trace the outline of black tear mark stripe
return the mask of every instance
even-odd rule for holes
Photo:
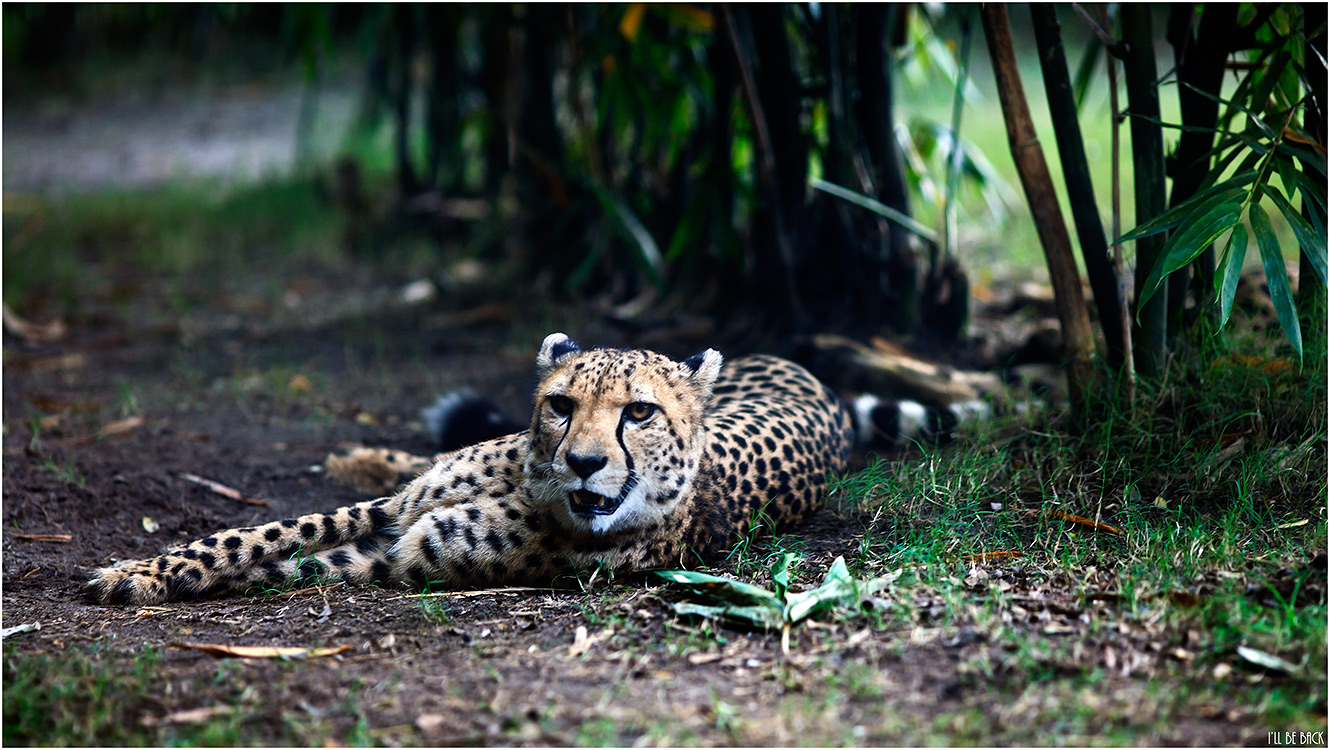
[[[634,475],[635,462],[631,453],[627,448],[623,438],[623,434],[626,423],[625,415],[621,415],[619,422],[616,429],[616,439],[623,453],[625,461],[625,467],[629,473],[630,481]]]
[[[562,435],[558,438],[550,455],[551,459],[558,455],[559,448],[571,431],[573,420],[573,416],[569,415],[566,419],[565,429]]]

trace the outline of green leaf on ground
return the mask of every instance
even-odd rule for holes
[[[743,626],[776,629],[796,624],[813,614],[856,605],[862,596],[881,590],[892,578],[888,576],[861,582],[851,576],[842,556],[835,559],[819,587],[800,592],[788,592],[789,570],[796,556],[786,552],[772,564],[771,571],[778,593],[745,582],[689,571],[657,571],[656,575],[670,582],[686,586],[703,601],[675,603],[674,609],[677,614],[699,616]]]

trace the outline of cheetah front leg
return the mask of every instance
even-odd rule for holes
[[[258,526],[226,530],[170,550],[155,558],[131,561],[98,570],[87,586],[88,597],[100,603],[145,605],[166,601],[194,599],[204,595],[242,590],[260,573],[269,578],[286,573],[286,568],[319,550],[386,535],[394,536],[393,523],[408,499],[400,493],[392,497],[358,503],[327,514],[311,514]],[[303,572],[314,573],[316,569],[308,568]]]
[[[425,514],[459,503],[475,503],[482,500],[497,504],[516,493],[521,481],[521,457],[526,451],[525,435],[515,435],[446,454],[437,464],[390,497],[358,503],[326,514],[316,513],[258,526],[221,531],[147,560],[137,560],[98,570],[88,585],[89,597],[101,603],[142,604],[189,599],[211,594],[242,591],[259,582],[274,584],[296,577],[356,569],[353,562],[367,560],[367,574],[350,576],[354,581],[397,580],[391,575],[370,576],[384,571],[387,548]],[[375,560],[381,564],[378,571],[373,571]]]

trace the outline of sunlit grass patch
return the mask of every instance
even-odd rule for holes
[[[127,277],[182,278],[214,283],[242,270],[252,272],[289,259],[328,263],[341,252],[342,222],[311,180],[287,179],[228,189],[207,183],[183,183],[155,189],[109,191],[93,194],[50,197],[6,195],[3,216],[5,302],[12,305],[31,295],[51,296],[73,306],[85,295],[97,293],[99,283]],[[103,290],[113,297],[117,290]]]

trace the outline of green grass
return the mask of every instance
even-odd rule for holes
[[[224,746],[241,744],[240,710],[202,724],[157,727],[146,724],[145,717],[161,715],[158,667],[162,653],[149,647],[126,659],[102,654],[98,648],[78,648],[51,654],[23,655],[10,646],[4,654],[4,743],[8,746],[150,746],[168,744],[190,746]]]
[[[1313,574],[1305,565],[1326,546],[1325,352],[1310,353],[1301,370],[1232,356],[1271,349],[1240,331],[1192,345],[1191,357],[1179,357],[1161,382],[1139,384],[1135,410],[1105,400],[1077,435],[1064,416],[1044,412],[1032,422],[995,423],[952,448],[923,450],[895,461],[880,461],[840,482],[833,499],[842,510],[871,520],[852,566],[871,576],[897,571],[888,599],[935,602],[928,625],[973,625],[1006,650],[1002,659],[969,665],[985,682],[1016,700],[1054,707],[1031,713],[1029,724],[1062,736],[1091,736],[1095,742],[1135,742],[1202,705],[1243,706],[1253,721],[1275,726],[1323,726],[1326,700],[1326,602],[1297,603],[1276,594],[1273,607],[1255,597],[1287,568]],[[1147,722],[1125,709],[1116,721],[1076,713],[1078,684],[1088,690],[1097,678],[1093,660],[1074,653],[1087,639],[1049,637],[1036,628],[1005,625],[1016,603],[996,587],[962,583],[975,568],[1037,577],[1077,606],[1090,594],[1110,594],[1116,605],[1092,615],[1089,630],[1112,643],[1114,627],[1146,628],[1162,650],[1183,649],[1187,662],[1136,682],[1141,690],[1158,692],[1158,720]],[[1235,651],[1240,645],[1280,656],[1301,668],[1292,675],[1271,676],[1244,664]],[[1042,745],[1052,736],[990,726],[975,741]],[[923,616],[916,607],[905,604],[885,613],[884,625],[908,628]],[[1122,530],[1120,535],[1063,521],[1050,510],[1096,519]],[[960,742],[970,721],[963,714],[943,719],[941,735]],[[1220,664],[1239,676],[1224,680],[1210,677]],[[986,553],[1018,553],[1020,557],[977,557]]]
[[[127,190],[55,197],[7,196],[3,214],[4,262],[4,300],[12,305],[33,295],[50,296],[73,308],[88,294],[113,300],[126,292],[110,286],[111,281],[127,278],[189,279],[203,288],[213,288],[238,271],[259,272],[289,258],[316,264],[334,261],[341,248],[341,222],[310,181],[295,179],[262,183],[229,190],[206,183],[183,183],[151,190]],[[182,288],[173,303],[187,308],[193,301]]]
[[[67,459],[62,462],[58,462],[52,459],[47,458],[41,460],[41,467],[52,473],[61,481],[67,484],[82,488],[86,486],[85,478],[71,459]]]

